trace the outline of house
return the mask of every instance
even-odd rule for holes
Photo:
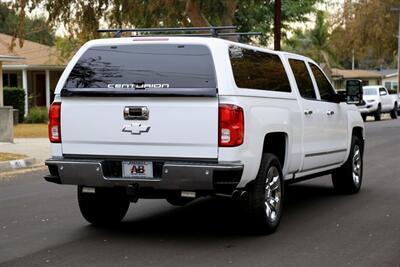
[[[344,89],[346,86],[346,81],[350,79],[358,79],[362,80],[364,85],[378,85],[382,84],[383,75],[375,71],[363,70],[346,70],[334,68],[332,70],[332,80],[334,85],[336,89]]]
[[[35,106],[44,107],[49,107],[54,97],[54,90],[59,79],[65,67],[65,61],[59,58],[56,48],[25,40],[22,48],[19,48],[18,41],[12,53],[10,53],[9,46],[11,42],[12,36],[0,33],[0,54],[21,57],[25,59],[15,62],[3,62],[3,87],[18,87],[23,88],[26,94],[25,99],[25,115],[28,113],[29,107]]]

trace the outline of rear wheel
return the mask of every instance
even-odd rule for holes
[[[390,115],[392,119],[397,119],[398,117],[398,105],[396,102],[393,109],[390,113]]]
[[[374,117],[376,121],[380,121],[381,119],[381,105],[379,104],[377,109],[374,113]]]
[[[78,199],[79,207],[83,217],[90,223],[94,225],[105,226],[113,225],[119,223],[123,219],[126,214],[130,204],[129,200],[124,189],[106,188],[95,188],[95,192],[85,192],[83,186],[78,186]]]
[[[283,201],[283,180],[281,166],[278,159],[275,155],[268,153],[264,153],[262,159],[260,169],[254,182],[248,187],[248,196],[245,200],[245,211],[249,216],[250,229],[256,231],[256,233],[267,234],[274,232],[278,227],[282,215]]]
[[[357,136],[353,136],[352,141],[350,154],[347,160],[344,165],[332,173],[332,180],[334,188],[340,193],[352,194],[356,193],[360,190],[362,182],[363,170],[363,147],[361,141]]]

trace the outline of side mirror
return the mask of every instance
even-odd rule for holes
[[[386,91],[380,91],[380,96],[384,96],[387,95]]]
[[[362,81],[360,80],[347,80],[346,83],[346,102],[349,104],[354,104],[358,105],[362,104],[363,98],[363,94]]]

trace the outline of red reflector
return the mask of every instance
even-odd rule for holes
[[[61,106],[61,102],[53,102],[50,107],[49,113],[49,117],[48,132],[50,142],[55,143],[61,143],[61,129],[60,120]]]
[[[243,143],[244,135],[244,118],[243,109],[238,106],[230,104],[221,104],[219,107],[219,147],[232,147],[241,145]]]

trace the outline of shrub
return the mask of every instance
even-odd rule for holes
[[[7,106],[11,106],[15,109],[18,109],[19,113],[19,122],[22,122],[24,118],[25,97],[25,91],[21,88],[17,88],[5,87],[4,90],[4,105]]]
[[[25,122],[28,123],[46,123],[48,120],[48,111],[46,107],[32,107],[29,111],[27,117],[25,118]]]

